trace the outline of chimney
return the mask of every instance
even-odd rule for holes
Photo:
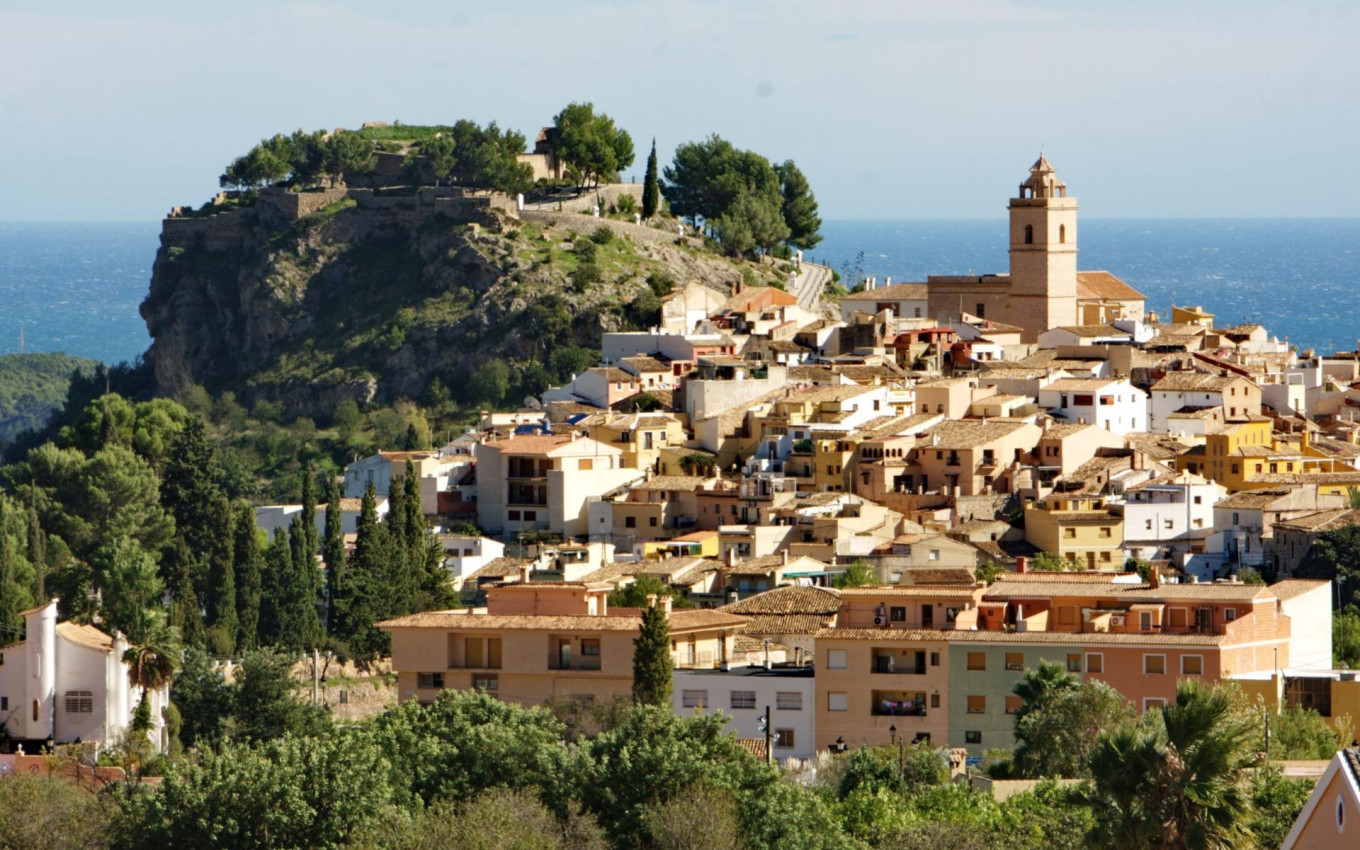
[[[646,598],[649,608],[655,607],[657,605],[658,597],[656,594],[648,594]]]
[[[1151,565],[1149,571],[1149,584],[1152,589],[1156,589],[1160,587],[1160,571],[1156,565]]]
[[[884,287],[890,287],[891,285],[891,277],[889,276],[890,277],[885,277]]]
[[[789,562],[789,553],[787,548],[781,550],[781,561],[782,565],[787,566]]]
[[[671,595],[667,594],[662,597],[661,601],[662,611],[665,619],[669,620],[672,612],[673,603],[673,599]]]
[[[1024,556],[1018,556],[1016,559],[1016,570],[1017,574],[1026,574],[1028,571],[1028,558]]]

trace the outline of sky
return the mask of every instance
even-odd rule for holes
[[[793,158],[808,176],[826,219],[954,219],[999,217],[1041,149],[1092,217],[1360,217],[1360,3],[1348,0],[1282,3],[1251,0],[1119,0],[896,0],[892,2],[725,0],[427,0],[193,3],[152,0],[4,0],[0,22],[0,221],[155,221],[176,204],[200,204],[212,195],[224,165],[263,137],[300,128],[356,127],[366,120],[445,124],[464,117],[533,134],[569,101],[591,101],[633,135],[639,159],[624,175],[641,177],[647,147],[654,136],[664,165],[677,144],[716,134],[777,161]]]

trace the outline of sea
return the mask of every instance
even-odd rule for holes
[[[1360,219],[1082,219],[1079,235],[1079,268],[1110,271],[1146,295],[1148,310],[1169,314],[1170,304],[1200,306],[1216,315],[1220,325],[1256,321],[1290,343],[1327,352],[1354,349],[1360,336]],[[0,223],[0,352],[59,351],[112,363],[134,360],[151,342],[137,308],[146,294],[158,241],[159,222],[107,223]],[[1008,267],[1005,219],[944,221],[892,220],[828,220],[823,226],[824,241],[804,256],[830,265],[848,279],[871,276],[896,282],[923,281],[929,274],[1004,273]]]

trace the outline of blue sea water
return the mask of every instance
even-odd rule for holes
[[[1089,220],[1082,220],[1079,241],[1081,269],[1107,269],[1147,295],[1149,309],[1167,313],[1170,304],[1199,305],[1216,314],[1221,323],[1255,321],[1302,347],[1316,346],[1326,351],[1354,348],[1360,329],[1360,219],[1214,220]],[[61,351],[111,362],[133,359],[151,342],[137,308],[146,293],[158,240],[159,222],[81,224],[0,223],[0,353],[18,352],[21,328],[26,351]],[[807,255],[852,274],[862,251],[862,273],[900,281],[923,281],[926,275],[1003,272],[1008,268],[1005,220],[954,221],[829,221],[824,224],[825,241]]]
[[[1303,348],[1317,347],[1323,351],[1354,350],[1360,329],[1360,219],[1156,219],[1142,220],[1082,219],[1079,232],[1079,269],[1109,271],[1147,296],[1147,308],[1169,317],[1169,305],[1198,305],[1215,314],[1220,325],[1250,321],[1264,324],[1272,333]],[[956,221],[827,221],[823,227],[824,241],[806,255],[851,276],[861,262],[863,274],[897,282],[924,281],[927,275],[1007,272],[1007,229],[1005,219]]]
[[[132,359],[145,351],[151,341],[137,308],[147,293],[160,230],[160,222],[114,223],[0,223],[0,353],[19,352],[21,331],[26,352],[60,351],[113,363]]]

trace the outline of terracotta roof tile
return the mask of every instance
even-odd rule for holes
[[[1145,296],[1108,271],[1098,271],[1077,272],[1077,297],[1081,299],[1144,300]]]

